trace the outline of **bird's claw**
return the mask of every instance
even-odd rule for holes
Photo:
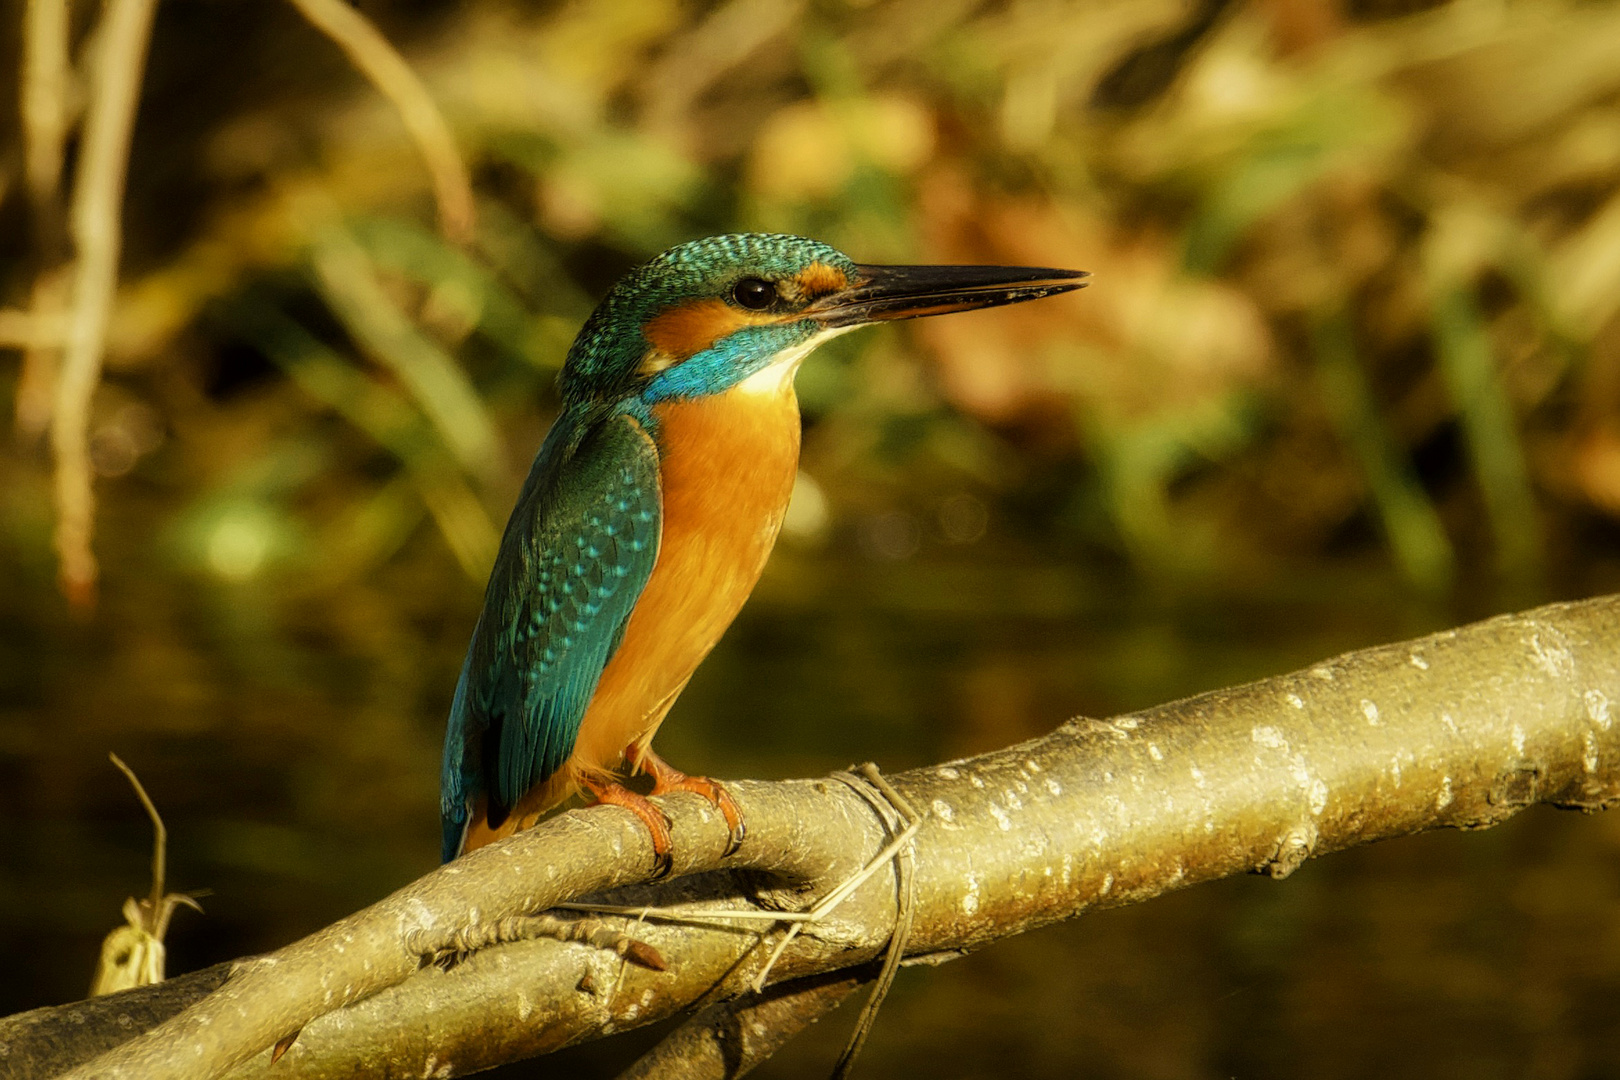
[[[640,769],[654,778],[653,797],[680,791],[690,792],[702,796],[722,814],[729,831],[724,857],[734,855],[740,848],[748,832],[739,808],[723,784],[706,777],[690,776],[675,769],[649,750],[642,752]]]
[[[650,839],[653,847],[653,881],[662,880],[671,873],[673,866],[673,854],[672,823],[668,815],[660,808],[649,803],[648,807],[657,814],[663,825],[663,830],[654,829],[649,822]]]
[[[634,814],[647,829],[653,852],[653,880],[659,880],[667,876],[673,868],[672,850],[673,846],[671,821],[663,810],[649,802],[647,798],[616,783],[586,784],[587,788],[599,804],[620,806]]]
[[[729,857],[737,853],[746,837],[747,833],[746,823],[739,815],[735,823],[731,823],[728,844],[722,857]]]

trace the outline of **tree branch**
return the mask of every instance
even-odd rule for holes
[[[435,197],[441,230],[454,244],[469,244],[475,231],[476,213],[469,174],[449,127],[430,93],[411,67],[387,39],[362,13],[343,0],[290,0],[306,19],[338,45],[353,64],[393,105],[428,169]]]
[[[101,372],[106,333],[116,288],[121,247],[121,211],[129,153],[156,0],[109,0],[95,31],[90,94],[69,215],[69,226],[75,252],[68,334],[55,391],[51,434],[56,466],[57,545],[62,584],[70,599],[82,607],[93,602],[98,571],[91,545],[94,509],[88,441],[91,403]]]
[[[72,82],[69,56],[70,18],[67,0],[27,0],[23,21],[20,98],[25,176],[33,238],[34,278],[28,312],[0,312],[0,347],[21,347],[25,353],[13,400],[18,439],[29,445],[50,426],[62,341],[62,327],[54,327],[54,333],[43,332],[48,324],[64,323],[71,281],[65,267],[67,241],[63,222],[61,181],[67,137],[72,121]]]
[[[741,1076],[765,1060],[798,1033],[835,1010],[846,999],[877,976],[871,966],[798,979],[710,1006],[693,1016],[624,1071],[618,1080],[703,1080]]]
[[[1108,720],[1074,719],[1051,734],[992,754],[892,777],[895,788],[928,817],[915,840],[915,912],[908,961],[933,963],[1090,909],[1134,902],[1195,883],[1255,869],[1283,878],[1309,856],[1430,828],[1486,828],[1537,802],[1595,810],[1620,800],[1620,740],[1611,710],[1620,693],[1620,597],[1546,607],[1409,642],[1352,653],[1302,671]],[[572,812],[456,861],[353,916],[269,956],[240,962],[229,981],[193,1006],[68,1075],[78,1078],[317,1077],[365,1074],[459,1075],[742,996],[778,934],[753,921],[698,927],[651,919],[625,928],[667,959],[665,973],[624,965],[613,954],[551,939],[515,942],[477,952],[447,971],[422,961],[451,949],[468,928],[618,888],[618,903],[800,911],[862,866],[890,835],[869,804],[847,784],[820,780],[729,785],[751,826],[741,852],[726,860],[727,826],[703,799],[682,795],[664,801],[677,833],[675,881],[643,887],[652,859],[644,828],[616,807]],[[778,984],[841,972],[868,978],[896,923],[895,870],[885,866],[824,921],[801,932],[771,970]],[[300,1028],[298,1040],[269,1074],[269,1046]],[[675,1050],[685,1062],[725,1055]],[[20,1046],[0,1021],[0,1042]]]

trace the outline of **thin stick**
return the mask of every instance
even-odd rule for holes
[[[59,188],[68,122],[69,12],[67,0],[28,0],[25,11],[22,66],[21,113],[24,141],[25,172],[29,197],[37,204],[57,198]]]
[[[897,855],[897,876],[900,895],[896,923],[879,976],[861,1011],[854,1030],[832,1073],[832,1080],[845,1080],[875,1023],[877,1014],[891,987],[903,957],[914,919],[916,900],[914,849],[909,845]],[[910,825],[909,832],[914,833],[922,821],[909,802],[882,776],[875,764],[868,762],[861,767],[860,774],[877,789]]]
[[[769,955],[760,970],[751,982],[751,989],[756,993],[762,993],[766,986],[766,982],[775,965],[791,943],[797,937],[805,923],[795,922],[789,926]]]
[[[22,444],[31,446],[47,431],[51,423],[64,341],[69,323],[67,310],[71,295],[72,267],[65,263],[46,264],[48,260],[40,259],[41,264],[31,288],[28,311],[9,310],[0,314],[0,348],[17,348],[23,350],[23,359],[16,387],[14,412],[17,437]],[[36,246],[37,251],[47,250],[50,246],[41,240]]]
[[[16,435],[30,445],[50,426],[55,384],[62,354],[61,328],[54,328],[48,338],[43,323],[64,324],[70,281],[63,265],[67,252],[63,231],[61,182],[65,144],[70,123],[69,8],[67,0],[27,0],[23,30],[20,96],[25,182],[32,224],[34,275],[29,307],[27,328],[14,325],[1,344],[25,350],[14,405]]]
[[[634,917],[702,927],[710,926],[708,920],[735,918],[746,921],[784,922],[811,918],[808,912],[773,912],[748,909],[698,908],[683,910],[645,906],[608,905],[572,902],[555,905],[556,909]],[[709,928],[734,929],[734,927],[721,926]]]
[[[166,827],[156,807],[133,770],[114,753],[109,752],[110,761],[125,774],[153,823],[155,836],[152,865],[152,886],[151,905],[154,915],[159,911],[164,894],[166,862]]]
[[[774,912],[749,909],[695,908],[679,910],[646,906],[607,905],[571,902],[554,905],[556,909],[581,911],[651,919],[703,927],[707,920],[732,919],[792,923],[813,923],[823,918],[900,851],[913,837],[920,826],[920,821],[910,825],[865,866],[843,882],[809,909],[801,912]]]
[[[714,928],[713,920],[735,919],[789,924],[750,986],[755,992],[761,992],[777,961],[804,927],[821,920],[891,860],[899,856],[902,895],[896,927],[877,986],[862,1013],[862,1023],[839,1065],[842,1070],[852,1063],[903,958],[905,941],[910,931],[914,892],[911,858],[907,850],[923,821],[908,801],[888,783],[874,764],[866,763],[859,778],[874,786],[906,825],[877,856],[804,912],[769,912],[746,909],[692,908],[681,910],[579,903],[556,904],[560,909],[631,916],[709,928],[738,929],[724,924]],[[894,816],[865,787],[851,782],[892,825]]]
[[[618,1080],[653,1080],[659,1078],[737,1077],[765,1061],[794,1036],[834,1010],[867,981],[866,966],[779,983],[761,996],[752,994],[720,1002],[693,1015],[621,1074]]]
[[[471,240],[475,229],[475,210],[469,175],[445,119],[427,89],[402,56],[367,18],[343,0],[290,0],[306,19],[338,45],[362,74],[393,104],[429,171],[435,195],[441,230],[453,243],[464,244]]]
[[[42,319],[35,310],[5,308],[0,310],[0,349],[32,349],[44,347],[59,348],[66,328],[66,321],[59,312],[52,319]]]
[[[156,0],[108,0],[95,35],[96,53],[91,69],[92,85],[68,223],[78,257],[72,286],[71,322],[52,415],[52,442],[56,463],[57,545],[62,583],[71,601],[82,607],[93,602],[98,567],[91,548],[94,509],[88,446],[88,427],[91,401],[100,376],[108,321],[116,285],[121,243],[121,210],[130,144]]]

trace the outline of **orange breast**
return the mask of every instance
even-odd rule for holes
[[[775,392],[757,393],[739,388],[716,396],[655,406],[661,455],[662,537],[657,564],[630,618],[621,646],[607,665],[581,726],[569,768],[572,775],[602,773],[615,767],[629,745],[646,746],[680,690],[735,617],[757,581],[775,541],[789,498],[797,467],[800,431],[797,405],[789,377]]]

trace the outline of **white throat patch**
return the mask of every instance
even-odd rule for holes
[[[801,363],[815,348],[834,337],[856,328],[856,326],[842,326],[821,330],[803,342],[779,352],[769,365],[750,375],[736,385],[734,389],[746,395],[757,396],[778,396],[788,389]]]

